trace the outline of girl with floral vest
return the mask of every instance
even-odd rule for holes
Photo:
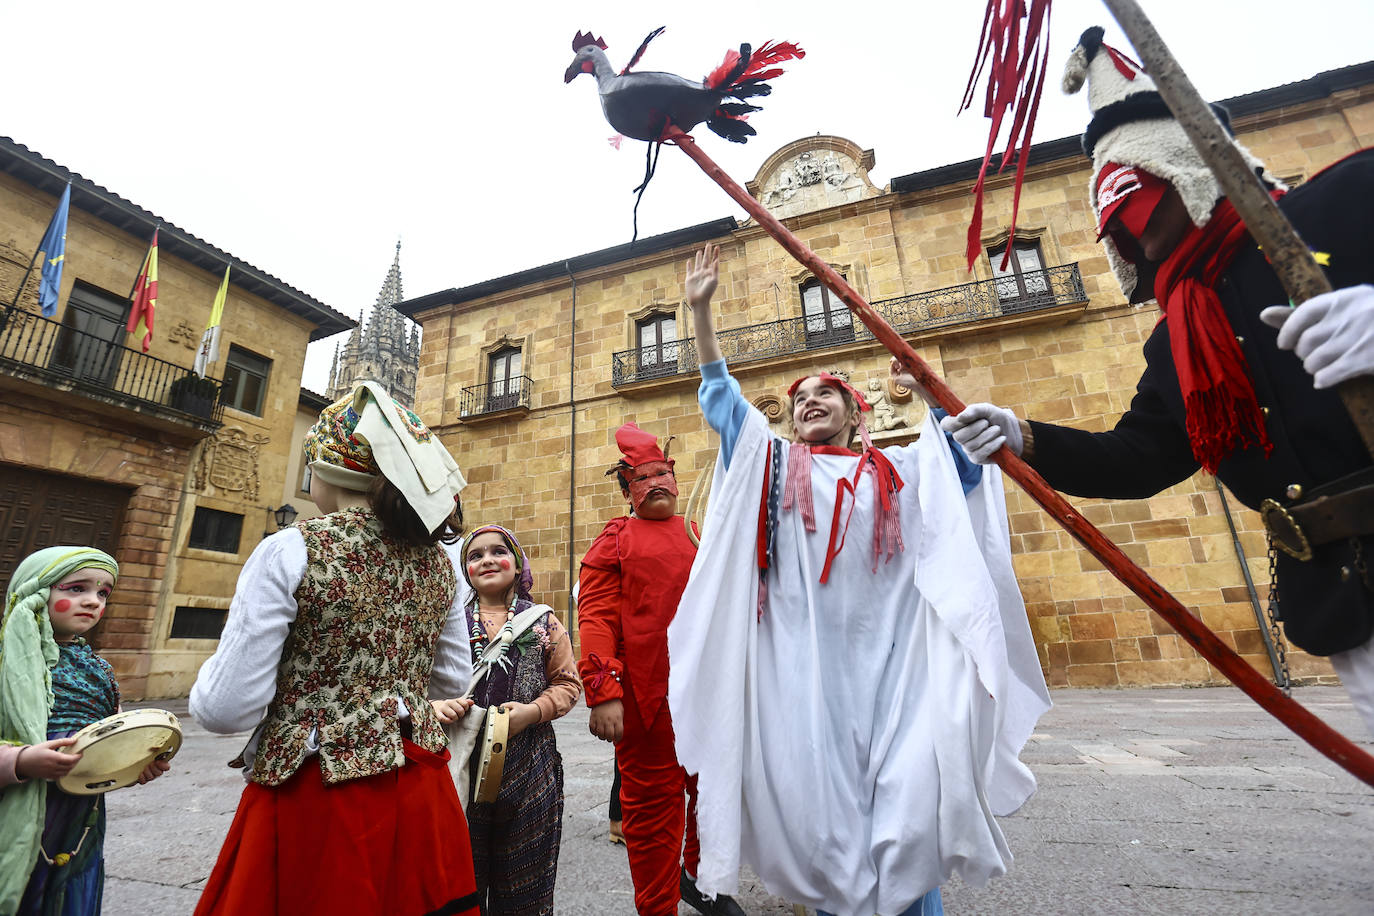
[[[515,637],[501,657],[475,687],[472,698],[450,699],[434,703],[441,721],[450,722],[496,705],[506,708],[510,718],[503,777],[495,802],[472,802],[467,808],[478,896],[487,913],[505,916],[532,916],[552,912],[563,807],[563,770],[551,722],[570,711],[582,692],[568,633],[549,607],[543,615]],[[531,597],[532,574],[527,557],[513,534],[498,525],[478,527],[465,537],[459,556],[463,577],[472,590],[466,613],[473,660],[478,659],[513,620],[536,606]],[[472,754],[469,784],[475,787],[480,755]]]
[[[314,500],[328,515],[303,521],[261,541],[243,568],[218,649],[202,668],[190,694],[190,714],[211,732],[251,732],[246,749],[230,766],[243,766],[249,783],[195,913],[381,916],[478,913],[467,826],[448,768],[447,738],[429,698],[454,696],[472,675],[465,618],[452,565],[440,543],[464,478],[449,453],[419,419],[370,381],[324,411],[304,442]]]

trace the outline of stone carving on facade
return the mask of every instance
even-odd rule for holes
[[[786,400],[776,395],[763,395],[754,399],[752,403],[764,416],[772,433],[785,439],[790,438],[791,434],[791,419]]]
[[[220,428],[204,445],[195,472],[195,485],[197,490],[206,491],[210,485],[222,491],[241,493],[246,501],[257,501],[259,488],[259,453],[262,446],[270,443],[270,437],[259,433],[250,434],[237,425]]]
[[[868,180],[868,170],[873,164],[872,150],[866,151],[842,137],[817,136],[797,141],[778,150],[765,164],[754,181],[749,183],[749,190],[776,216],[781,218],[855,202],[882,193]]]
[[[197,348],[201,341],[203,334],[194,327],[184,320],[180,320],[168,330],[167,340],[172,343],[181,343],[184,347]]]
[[[871,408],[871,415],[866,421],[871,433],[878,433],[910,425],[906,415],[898,413],[887,393],[884,379],[878,376],[873,376],[868,380],[867,389],[864,395]]]

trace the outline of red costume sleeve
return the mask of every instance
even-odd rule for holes
[[[616,519],[609,523],[593,544],[583,561],[579,578],[578,623],[581,648],[578,670],[583,682],[587,705],[591,707],[624,696],[621,681],[624,666],[618,656],[621,641],[621,585],[618,538],[624,519]]]

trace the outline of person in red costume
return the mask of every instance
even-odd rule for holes
[[[672,463],[653,436],[629,422],[615,432],[623,458],[613,469],[632,514],[610,520],[583,559],[579,582],[580,674],[583,678],[593,735],[616,744],[621,780],[623,826],[638,916],[672,916],[681,898],[707,916],[743,916],[743,911],[731,897],[703,898],[694,884],[699,852],[694,816],[695,786],[678,763],[667,697],[669,664],[666,632],[688,579],[696,551],[677,512],[678,491]]]

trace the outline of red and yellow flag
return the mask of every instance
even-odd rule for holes
[[[128,333],[134,333],[140,321],[144,324],[145,334],[142,343],[142,352],[148,352],[153,332],[154,316],[158,291],[158,230],[155,230],[150,247],[134,285],[131,308],[126,329]]]

